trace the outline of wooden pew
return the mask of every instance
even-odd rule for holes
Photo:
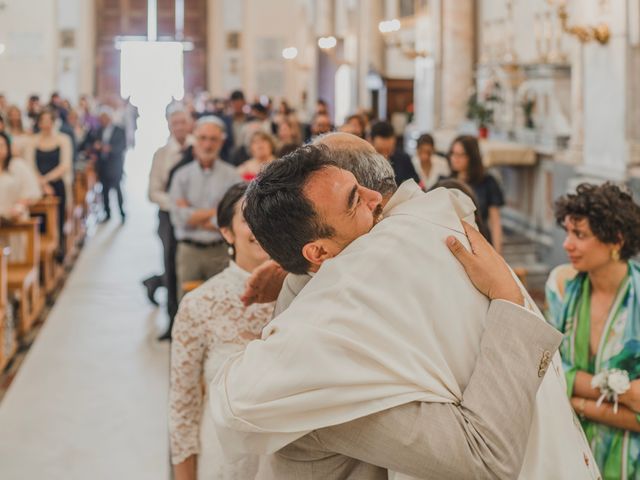
[[[184,294],[188,293],[194,290],[203,284],[204,282],[200,280],[195,280],[191,281],[187,281],[183,282],[182,287]]]
[[[72,188],[72,203],[70,201],[69,216],[65,225],[66,241],[66,248],[65,265],[71,265],[75,260],[79,252],[79,248],[86,234],[85,221],[89,211],[89,206],[87,201],[88,189],[88,178],[85,170],[76,171]]]
[[[58,224],[58,208],[60,201],[58,198],[51,196],[45,197],[29,207],[32,217],[44,217],[45,232],[40,237],[40,259],[42,276],[41,277],[43,286],[46,293],[49,294],[55,289],[62,275],[62,271],[56,261],[55,256],[60,244]]]
[[[8,272],[7,268],[9,252],[9,247],[0,248],[0,372],[2,372],[13,357],[17,349],[17,345],[14,325],[8,322],[13,319],[9,317],[8,312],[9,305],[8,298]]]
[[[24,335],[30,330],[33,324],[42,311],[44,304],[44,299],[41,295],[39,281],[40,248],[39,219],[31,219],[8,224],[3,224],[0,228],[0,236],[8,236],[17,235],[26,238],[25,259],[9,259],[8,266],[8,289],[11,295],[18,297],[20,302],[18,318],[18,335]]]

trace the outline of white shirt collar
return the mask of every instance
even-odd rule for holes
[[[417,193],[421,193],[422,191],[418,185],[413,179],[409,179],[402,183],[391,198],[389,200],[383,210],[383,217],[387,216],[387,215],[392,209],[410,199],[416,195]]]

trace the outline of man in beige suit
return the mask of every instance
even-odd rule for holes
[[[259,478],[386,478],[386,468],[425,478],[516,478],[521,467],[532,417],[535,394],[557,345],[558,336],[534,315],[514,304],[523,302],[523,298],[506,265],[473,230],[468,230],[476,255],[471,255],[458,243],[452,247],[477,287],[493,301],[489,308],[475,367],[460,402],[447,404],[410,402],[334,426],[319,428],[281,449],[264,464]],[[330,243],[314,247],[304,255],[311,258],[312,272],[314,262],[333,249],[342,250],[346,238],[338,235],[335,246]],[[373,215],[381,199],[362,190],[355,192]],[[239,380],[231,375],[226,378],[227,384]],[[227,423],[233,428],[233,418]],[[303,279],[295,289],[303,286]]]

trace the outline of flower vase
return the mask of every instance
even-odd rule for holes
[[[478,137],[481,139],[487,139],[488,137],[489,131],[488,127],[484,126],[480,126],[479,128],[478,126]]]

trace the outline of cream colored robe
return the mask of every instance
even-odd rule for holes
[[[455,235],[468,245],[459,219],[473,219],[474,206],[466,196],[443,188],[424,195],[413,181],[404,183],[388,204],[385,218],[368,234],[351,243],[337,258],[327,261],[287,309],[264,328],[262,340],[251,342],[243,353],[229,361],[212,384],[210,404],[222,443],[228,450],[271,453],[315,429],[342,423],[411,401],[458,402],[474,368],[489,302],[476,290],[443,241],[449,235]],[[582,432],[569,405],[559,358],[557,354],[540,387],[521,479],[572,479],[597,478],[598,473]]]

